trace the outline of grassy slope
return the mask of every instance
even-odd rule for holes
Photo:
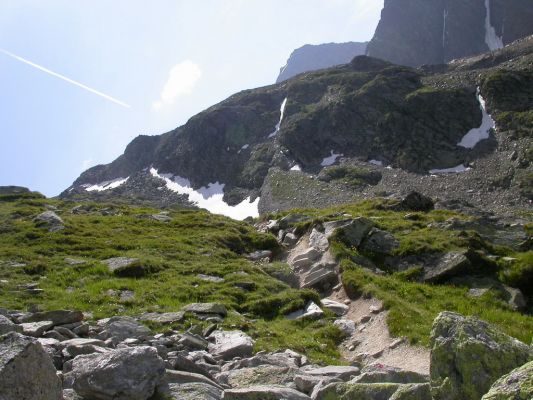
[[[429,335],[434,318],[443,310],[455,311],[467,315],[473,315],[495,324],[505,332],[527,343],[531,342],[533,335],[533,317],[512,311],[496,291],[490,291],[478,299],[467,296],[468,288],[449,285],[432,285],[415,282],[416,268],[406,273],[396,273],[379,276],[357,265],[358,250],[347,248],[339,239],[331,247],[341,263],[343,284],[351,294],[368,293],[382,299],[389,312],[388,322],[392,335],[408,337],[412,343],[429,344]],[[532,252],[516,253],[511,249],[482,242],[475,233],[440,229],[431,226],[451,218],[466,220],[470,218],[450,211],[439,210],[428,213],[411,213],[383,210],[388,203],[380,201],[368,201],[355,204],[323,209],[295,210],[291,212],[309,216],[309,220],[296,225],[303,231],[314,223],[345,218],[341,215],[347,213],[353,216],[365,216],[373,219],[379,228],[392,232],[401,243],[394,255],[403,256],[461,250],[474,246],[481,246],[493,254],[516,257],[518,261],[510,266],[498,265],[498,269],[489,271],[477,270],[476,273],[501,278],[507,283],[529,285],[533,275]],[[265,218],[280,217],[288,213],[265,216]],[[373,259],[375,263],[381,267],[381,260]],[[404,217],[410,213],[408,220]]]
[[[300,308],[310,299],[318,299],[316,292],[295,290],[267,275],[258,267],[244,258],[242,254],[258,249],[278,249],[274,236],[258,234],[252,226],[201,211],[179,210],[171,211],[172,222],[164,223],[141,217],[159,211],[151,209],[97,204],[90,214],[74,215],[70,211],[75,204],[25,196],[21,199],[0,196],[0,281],[0,308],[25,309],[31,304],[38,304],[47,309],[67,308],[93,312],[95,319],[119,314],[136,315],[149,311],[178,311],[183,305],[193,302],[221,302],[233,310],[223,323],[226,329],[239,328],[249,332],[257,339],[256,349],[292,348],[304,352],[317,361],[338,362],[336,343],[339,339],[339,332],[331,323],[331,317],[323,323],[291,322],[282,317],[284,313]],[[117,277],[108,271],[102,260],[119,256],[135,257],[152,272],[141,278]],[[45,210],[45,205],[54,205],[67,228],[54,234],[35,226],[31,219]],[[37,297],[18,290],[17,285],[36,281],[45,292]],[[134,292],[133,299],[120,301],[120,296],[110,294],[108,290],[129,290]],[[198,278],[197,274],[217,275],[226,279],[221,283],[207,282]],[[65,257],[86,260],[84,265],[71,266],[66,263]],[[103,216],[98,210],[109,206],[117,211],[117,215]],[[189,318],[176,328],[188,328],[193,324],[202,324]],[[242,282],[253,289],[248,291],[235,287]],[[10,267],[11,262],[24,263],[25,267]]]
[[[336,345],[340,341],[339,332],[331,323],[334,318],[330,315],[322,322],[291,322],[283,318],[284,313],[301,307],[310,299],[318,300],[316,292],[295,290],[265,274],[261,268],[245,259],[242,254],[258,249],[278,249],[273,236],[258,234],[251,225],[201,211],[175,210],[170,212],[172,222],[164,223],[142,217],[159,211],[153,209],[114,205],[95,204],[89,214],[76,215],[69,212],[75,204],[37,198],[0,196],[0,308],[26,309],[30,304],[38,304],[47,309],[67,308],[91,311],[96,319],[118,314],[137,315],[147,311],[174,311],[191,302],[219,301],[232,310],[222,326],[227,329],[244,329],[256,339],[256,350],[290,348],[306,354],[316,361],[339,363]],[[382,299],[389,310],[389,323],[392,333],[426,345],[433,319],[441,310],[453,310],[466,314],[473,314],[494,323],[510,334],[529,344],[533,330],[533,318],[512,311],[492,291],[477,300],[466,296],[467,288],[438,285],[427,285],[409,281],[409,274],[375,275],[356,265],[357,250],[348,248],[338,239],[332,247],[343,266],[343,282],[350,291],[369,292]],[[466,248],[476,236],[427,226],[432,223],[442,222],[452,217],[463,219],[468,218],[452,212],[412,213],[408,220],[405,212],[385,211],[381,201],[367,202],[319,210],[299,210],[309,216],[309,221],[297,225],[301,232],[316,222],[341,218],[344,213],[372,217],[378,226],[393,233],[402,243],[396,255],[410,255]],[[115,256],[137,257],[151,271],[141,278],[116,277],[100,261]],[[46,209],[45,205],[57,207],[57,212],[65,221],[67,228],[54,234],[35,226],[32,218]],[[45,292],[37,298],[18,289],[17,285],[36,281]],[[530,253],[515,254],[510,249],[491,247],[491,251],[503,255],[516,255],[526,263],[532,258]],[[210,283],[197,278],[197,273],[225,277],[224,283]],[[109,289],[134,291],[133,299],[121,301],[119,296],[110,294]],[[174,327],[183,329],[203,323],[189,318]],[[64,261],[66,257],[86,260],[84,265],[71,266]],[[98,211],[106,207],[114,209],[118,214],[105,216]],[[10,267],[11,262],[26,263],[25,267]],[[235,286],[243,283],[252,289],[247,291]],[[287,268],[283,264],[275,263],[270,268]]]

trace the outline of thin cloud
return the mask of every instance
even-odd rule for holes
[[[160,95],[160,99],[153,103],[153,109],[158,110],[164,106],[171,105],[180,97],[191,94],[194,88],[202,76],[202,72],[199,66],[191,60],[187,60],[172,67],[169,73],[169,75]]]
[[[89,87],[81,83],[71,79],[65,76],[50,70],[42,66],[25,59],[4,49],[0,49],[0,52],[8,56],[42,71],[65,81],[88,91],[126,108],[130,108],[130,105],[97,90]]]

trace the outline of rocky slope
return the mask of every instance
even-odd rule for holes
[[[122,204],[80,203],[47,198],[19,187],[0,188],[0,393],[7,399],[142,400],[183,399],[306,400],[361,399],[464,399],[531,398],[531,346],[533,319],[531,315],[531,224],[524,220],[506,223],[494,217],[465,215],[449,209],[434,210],[434,201],[414,192],[400,201],[375,200],[328,209],[312,209],[266,216],[253,225],[197,210],[172,208],[166,211]],[[475,315],[487,322],[460,314]]]
[[[275,83],[280,83],[297,75],[306,72],[333,67],[339,65],[348,63],[356,56],[365,54],[368,42],[348,42],[346,43],[331,43],[316,45],[305,45],[293,51],[290,56],[285,66],[280,69],[280,73]]]
[[[110,164],[97,166],[86,171],[61,196],[65,198],[118,197],[157,199],[159,191],[172,200],[169,190],[185,196],[201,207],[235,212],[243,218],[267,211],[302,206],[327,205],[365,196],[368,190],[385,191],[390,195],[401,194],[414,187],[445,199],[457,198],[485,208],[507,207],[511,201],[515,208],[526,207],[531,197],[531,151],[533,72],[533,37],[528,37],[498,51],[436,67],[415,69],[397,66],[361,55],[347,65],[302,75],[277,85],[241,92],[195,116],[183,126],[160,136],[138,136],[126,149],[124,154]],[[282,187],[295,188],[291,183],[293,175],[305,183],[292,203]],[[280,172],[286,177],[280,182],[271,178]],[[344,169],[328,171],[340,162]],[[372,176],[383,176],[383,184],[376,180]],[[136,184],[147,179],[154,183]],[[297,201],[300,195],[307,203]]]
[[[442,64],[454,59],[478,54],[497,49],[518,39],[533,34],[533,4],[526,0],[474,0],[465,2],[461,0],[386,0],[379,23],[374,36],[368,46],[367,55],[379,58],[403,65],[416,66],[427,64]]]

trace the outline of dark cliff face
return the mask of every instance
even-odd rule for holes
[[[293,51],[288,60],[286,65],[282,68],[276,82],[279,83],[291,78],[301,73],[323,69],[332,67],[348,63],[355,57],[359,55],[364,55],[366,51],[367,42],[362,43],[356,42],[350,42],[346,43],[331,43],[316,45],[306,45]]]
[[[378,161],[406,171],[425,174],[432,169],[449,168],[474,160],[485,152],[496,150],[484,145],[470,149],[457,145],[468,131],[481,125],[482,115],[475,91],[479,86],[489,108],[499,125],[524,137],[531,129],[530,94],[532,78],[533,36],[525,40],[497,52],[434,68],[413,68],[395,65],[375,58],[360,55],[347,65],[303,74],[280,84],[241,92],[193,117],[183,126],[160,136],[139,136],[126,149],[124,154],[108,165],[94,167],[82,174],[62,196],[67,197],[84,193],[87,186],[130,176],[128,182],[116,190],[130,197],[143,186],[159,191],[165,184],[162,180],[150,185],[141,183],[150,177],[149,168],[154,167],[159,173],[183,177],[196,189],[217,182],[224,184],[225,201],[236,204],[249,196],[259,196],[270,170],[287,171],[297,164],[304,172],[316,175],[324,166],[323,162],[332,152],[358,162]],[[143,192],[143,198],[148,199],[158,196]],[[501,70],[515,71],[507,73],[493,73]],[[142,179],[134,178],[143,172]],[[485,82],[490,77],[490,86]]]
[[[379,24],[367,50],[367,55],[387,60],[400,65],[417,66],[428,64],[441,64],[455,59],[482,53],[512,42],[533,33],[533,2],[524,0],[386,0]]]

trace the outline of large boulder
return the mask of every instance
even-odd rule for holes
[[[455,276],[463,274],[470,268],[471,264],[469,260],[464,253],[458,252],[451,252],[443,255],[439,260],[436,265],[430,267],[426,266],[424,269],[423,282],[437,283],[442,282]]]
[[[216,331],[211,334],[210,338],[212,338],[214,342],[209,344],[209,352],[214,356],[219,357],[225,360],[230,360],[236,357],[251,357],[254,343],[252,338],[240,331]]]
[[[73,382],[73,389],[84,398],[95,400],[146,400],[152,396],[156,386],[162,379],[165,373],[165,362],[158,357],[156,349],[152,347],[140,346],[141,347],[125,348],[119,349],[102,354],[81,355],[72,360],[72,370],[67,375]]]
[[[0,337],[0,400],[62,400],[62,391],[61,382],[56,374],[56,370],[51,359],[37,340],[12,332]]]
[[[483,396],[482,400],[529,400],[533,399],[533,361],[532,361],[514,370],[497,380],[492,386],[489,392]]]
[[[227,314],[227,309],[223,304],[213,303],[193,303],[183,307],[182,311],[188,312],[199,315],[199,316],[204,315],[218,315],[224,318]]]
[[[487,323],[471,317],[467,317],[451,312],[441,312],[434,322],[430,337],[431,349],[431,356],[430,373],[432,394],[435,400],[451,400],[455,399],[478,400],[488,391],[493,383],[503,375],[531,360],[533,354],[531,348],[523,343],[499,331]]]
[[[428,212],[434,209],[435,206],[433,200],[429,197],[415,191],[413,191],[406,196],[398,205],[398,209],[403,210],[409,211],[413,211]]]
[[[55,212],[51,211],[46,211],[36,216],[33,220],[37,226],[42,227],[46,229],[50,232],[56,232],[60,230],[64,229],[64,222]]]
[[[391,233],[381,230],[377,228],[372,228],[362,243],[360,247],[363,251],[376,254],[390,255],[396,249],[400,246],[398,241]]]
[[[336,221],[327,223],[324,223],[325,232],[327,236],[337,235],[348,245],[352,247],[359,247],[362,242],[374,226],[374,222],[368,218],[360,217],[349,221],[341,222]]]

